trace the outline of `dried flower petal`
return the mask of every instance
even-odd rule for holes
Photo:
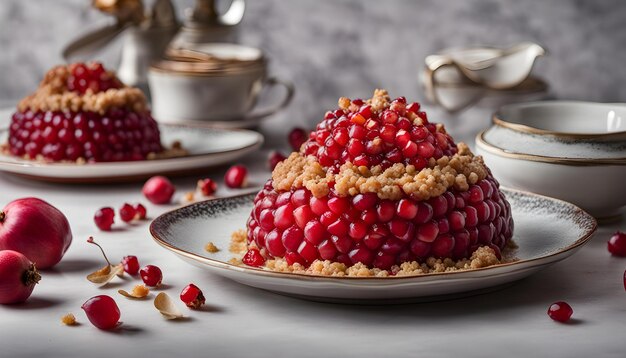
[[[118,293],[128,298],[139,299],[145,298],[150,292],[150,290],[144,285],[136,285],[130,293],[124,290],[118,290]]]
[[[210,253],[215,253],[220,251],[220,249],[212,242],[208,242],[205,246],[205,250]]]
[[[168,320],[179,319],[184,318],[182,313],[174,304],[173,300],[165,293],[161,291],[156,297],[154,301],[154,305],[157,310]]]
[[[87,278],[90,282],[101,285],[104,285],[108,283],[116,276],[122,276],[124,271],[122,263],[114,266],[108,265],[99,270],[96,271],[88,275]]]
[[[61,318],[61,322],[66,325],[71,326],[76,324],[76,320],[75,316],[71,313],[68,313]]]

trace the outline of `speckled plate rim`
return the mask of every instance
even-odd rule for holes
[[[568,104],[581,105],[587,105],[596,107],[607,106],[614,106],[626,108],[626,104],[622,103],[604,103],[583,101],[563,100],[557,100],[553,101],[538,101],[510,104],[503,106],[494,113],[492,117],[492,121],[495,125],[511,129],[518,132],[541,135],[545,135],[568,140],[577,140],[581,139],[596,140],[616,140],[626,138],[626,131],[622,131],[602,133],[584,133],[566,132],[543,129],[524,124],[507,121],[501,112],[507,107],[522,107],[568,105]]]
[[[515,159],[532,161],[574,166],[591,166],[614,165],[626,165],[626,157],[614,158],[581,158],[555,157],[518,152],[499,147],[487,141],[484,136],[491,128],[491,127],[479,132],[475,138],[476,146],[484,150],[493,154],[509,158]]]
[[[597,229],[597,220],[585,211],[577,206],[566,201],[525,191],[501,187],[504,192],[509,192],[549,200],[557,204],[567,207],[573,211],[579,219],[587,222],[592,225],[582,236],[569,245],[559,250],[534,258],[515,261],[477,269],[452,272],[445,272],[411,276],[393,276],[381,278],[373,277],[339,277],[321,276],[284,272],[275,272],[257,268],[238,266],[225,262],[201,256],[179,248],[169,243],[161,237],[155,228],[155,223],[165,220],[169,216],[181,210],[188,210],[192,207],[205,205],[209,201],[224,201],[249,196],[252,201],[255,194],[244,194],[230,197],[210,199],[205,201],[195,203],[163,213],[152,221],[149,228],[150,233],[157,244],[176,254],[215,268],[253,275],[285,279],[295,279],[307,281],[330,282],[339,282],[354,281],[380,284],[385,282],[392,283],[398,283],[398,281],[424,281],[440,277],[454,279],[455,276],[465,276],[469,274],[479,273],[487,271],[494,271],[494,275],[503,274],[507,275],[517,271],[527,270],[533,267],[544,265],[540,261],[571,251],[585,244],[590,240]],[[521,266],[516,270],[497,273],[497,271],[508,267]]]

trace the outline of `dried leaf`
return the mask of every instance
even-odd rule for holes
[[[149,293],[150,291],[146,286],[142,285],[136,285],[130,293],[124,290],[118,290],[118,293],[128,298],[137,299],[142,299],[146,297]]]
[[[104,285],[111,281],[115,276],[121,276],[124,271],[122,263],[114,266],[108,265],[99,270],[96,271],[88,275],[87,278],[90,282],[101,285]]]
[[[182,313],[174,304],[173,300],[165,293],[161,291],[156,297],[154,301],[154,305],[157,310],[168,320],[179,319],[184,318]]]

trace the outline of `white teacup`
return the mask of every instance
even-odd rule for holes
[[[267,63],[259,49],[231,44],[211,44],[192,49],[168,51],[169,58],[151,66],[148,77],[152,101],[152,114],[158,121],[171,123],[249,121],[270,115],[285,107],[290,101],[293,95],[293,86],[289,83],[267,76]],[[254,111],[259,96],[264,89],[281,84],[286,90],[284,98],[277,104],[261,111]]]

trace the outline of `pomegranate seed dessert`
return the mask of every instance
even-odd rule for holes
[[[464,143],[455,144],[443,125],[430,122],[418,103],[408,103],[402,96],[392,101],[385,90],[376,90],[373,97],[367,101],[344,98],[339,99],[339,109],[329,112],[300,148],[276,166],[270,179],[254,199],[254,207],[247,222],[247,252],[243,257],[243,264],[277,270],[299,271],[330,275],[362,275],[366,271],[381,276],[484,267],[499,263],[502,251],[511,240],[513,228],[510,206],[480,155],[475,157]]]
[[[21,100],[11,120],[7,150],[12,155],[33,160],[87,162],[100,162],[145,160],[163,151],[157,124],[151,116],[145,96],[140,89],[126,86],[110,71],[105,70],[101,63],[77,63],[54,67],[48,72],[35,92]]]

